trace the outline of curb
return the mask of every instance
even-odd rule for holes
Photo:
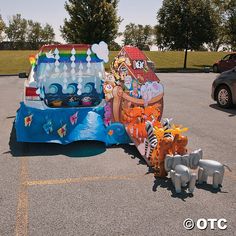
[[[0,74],[0,77],[13,76],[19,76],[19,74]]]

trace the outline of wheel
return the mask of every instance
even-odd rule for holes
[[[227,86],[223,85],[221,86],[217,89],[216,98],[218,105],[223,108],[229,108],[232,104],[232,97],[230,89]]]
[[[215,73],[219,73],[219,69],[217,65],[213,65],[213,72]]]

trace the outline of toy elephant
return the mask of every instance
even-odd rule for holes
[[[185,165],[181,164],[183,160],[183,156],[177,155],[173,156],[167,155],[165,161],[165,167],[166,171],[170,171],[170,174],[173,185],[174,183],[176,193],[180,193],[181,191],[181,187],[186,187],[189,182],[188,189],[188,190],[191,194],[194,190],[194,189],[196,182],[196,175],[195,173],[191,173],[190,169]]]
[[[224,167],[226,167],[231,171],[229,167],[217,161],[213,160],[202,159],[202,150],[200,149],[189,154],[189,167],[193,169],[195,169],[198,167],[199,167],[198,174],[198,183],[201,184],[204,182],[207,182],[208,175],[213,177],[213,188],[217,188],[222,185],[224,173]]]
[[[219,162],[212,160],[208,160],[204,159],[199,161],[198,179],[198,183],[201,184],[204,182],[208,182],[207,181],[208,176],[213,176],[213,188],[217,188],[222,186],[223,179],[224,173],[224,168],[225,166],[231,171],[228,166],[224,165]]]

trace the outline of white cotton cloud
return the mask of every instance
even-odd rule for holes
[[[91,48],[93,52],[97,55],[98,58],[102,60],[106,63],[109,61],[109,56],[108,58],[109,53],[108,46],[104,41],[102,41],[98,44],[93,44]]]

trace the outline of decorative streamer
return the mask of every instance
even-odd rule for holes
[[[68,70],[66,63],[64,63],[63,70],[63,92],[67,92],[66,91],[68,85],[66,84],[68,83],[67,78],[68,74],[67,73],[67,68]]]
[[[60,63],[59,61],[60,57],[59,54],[59,50],[56,48],[54,51],[56,61],[55,62],[55,72],[58,73],[60,72],[59,67]]]
[[[87,73],[89,74],[91,71],[90,66],[91,68],[91,62],[90,64],[91,60],[91,55],[90,57],[91,53],[91,51],[89,48],[87,51],[87,55],[86,59],[87,63]]]
[[[75,70],[76,64],[75,63],[76,57],[75,59],[76,50],[73,48],[71,51],[72,56],[70,58],[71,62],[71,66],[72,70],[71,68],[71,74],[74,75],[75,74]]]
[[[78,88],[77,94],[80,95],[82,94],[82,81],[83,81],[82,77],[83,71],[82,73],[83,69],[83,66],[81,62],[80,61],[79,69],[79,73],[78,84],[77,88]]]

